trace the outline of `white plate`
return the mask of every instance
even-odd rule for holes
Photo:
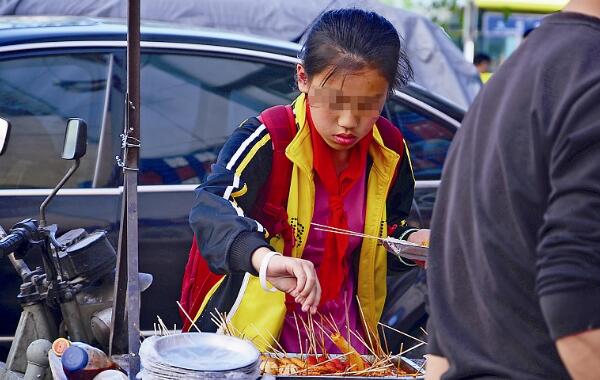
[[[250,367],[258,362],[260,353],[252,344],[244,340],[233,337],[211,333],[184,333],[150,338],[144,341],[140,350],[140,356],[145,366],[150,367],[156,366],[171,367],[194,371],[230,371]]]

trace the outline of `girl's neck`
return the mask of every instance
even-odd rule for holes
[[[333,150],[333,160],[337,176],[338,175],[339,176],[341,172],[347,168],[349,162],[350,156],[350,150]]]

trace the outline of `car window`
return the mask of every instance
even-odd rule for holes
[[[443,122],[437,120],[421,111],[410,108],[393,98],[388,104],[388,108],[392,122],[401,129],[408,146],[412,163],[415,179],[420,180],[440,180],[443,166],[451,142],[455,132],[455,128]]]
[[[139,184],[144,185],[175,184],[195,184],[204,179],[223,144],[236,127],[247,118],[255,116],[264,109],[272,105],[289,103],[296,96],[293,77],[293,65],[284,65],[247,60],[240,58],[174,54],[149,54],[142,54],[141,73],[141,110],[142,140]]]
[[[71,117],[78,117],[84,119],[88,126],[88,137],[87,154],[83,158],[79,169],[65,187],[91,187],[96,159],[106,92],[106,83],[109,54],[86,53],[37,56],[0,60],[0,116],[9,120],[13,126],[11,133],[11,140],[5,155],[0,158],[0,188],[11,189],[34,188],[53,188],[66,172],[70,163],[60,159],[67,119]]]

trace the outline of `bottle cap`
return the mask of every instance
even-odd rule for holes
[[[78,371],[86,367],[88,363],[89,358],[87,352],[83,349],[79,347],[75,346],[71,346],[66,349],[61,358],[62,364],[64,369],[70,372]]]
[[[55,354],[60,358],[65,351],[65,350],[70,347],[71,343],[68,339],[64,338],[57,338],[52,344],[52,349]]]

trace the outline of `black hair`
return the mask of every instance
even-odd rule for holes
[[[474,65],[478,65],[485,62],[491,63],[491,57],[488,55],[484,53],[479,53],[475,55],[473,61]]]
[[[302,61],[306,73],[309,78],[326,70],[330,70],[324,80],[325,83],[336,71],[352,71],[370,67],[377,69],[390,85],[390,90],[397,89],[407,84],[413,77],[413,72],[407,55],[403,48],[399,34],[394,27],[388,20],[374,12],[352,8],[332,10],[323,13],[311,26],[299,57]]]

